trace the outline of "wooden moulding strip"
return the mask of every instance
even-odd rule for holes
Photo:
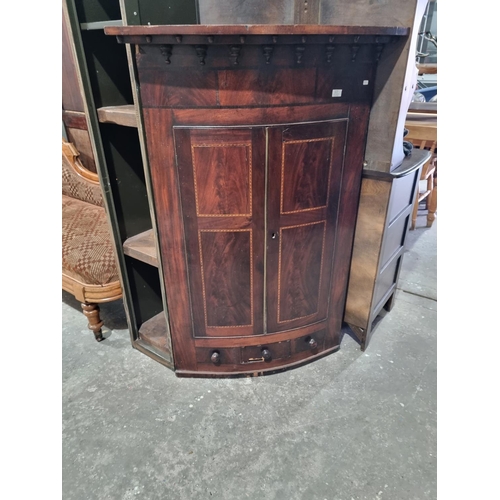
[[[222,35],[344,35],[352,35],[405,36],[409,34],[409,28],[403,27],[361,26],[315,25],[310,24],[294,25],[239,25],[155,25],[123,26],[109,26],[105,28],[105,34],[110,35]]]

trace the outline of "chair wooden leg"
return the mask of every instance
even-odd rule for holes
[[[411,220],[411,224],[410,229],[413,230],[415,229],[417,220],[419,201],[418,202],[419,194],[419,190],[418,185],[417,183],[416,192]]]
[[[428,207],[427,222],[427,227],[431,227],[436,217],[435,213],[437,209],[437,185],[435,185],[432,191],[429,195]]]
[[[85,315],[88,320],[88,328],[93,331],[96,339],[99,342],[103,340],[102,332],[101,329],[103,325],[103,321],[101,321],[99,313],[100,310],[98,305],[93,303],[82,303],[81,306]]]

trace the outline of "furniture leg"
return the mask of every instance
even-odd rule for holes
[[[416,226],[419,202],[419,191],[418,186],[417,184],[413,209],[412,214],[410,230],[414,230]]]
[[[428,176],[427,183],[427,190],[429,194],[426,197],[426,201],[425,199],[426,204],[426,208],[428,211],[429,207],[429,204],[430,200],[434,187],[434,179],[432,174]]]
[[[93,303],[82,303],[81,306],[85,315],[88,320],[88,328],[92,330],[94,334],[97,341],[99,342],[103,340],[102,332],[101,329],[103,325],[103,322],[100,317],[99,312],[100,310],[98,305]]]
[[[427,227],[431,227],[436,217],[435,213],[437,209],[437,182],[429,196],[428,207],[427,223]]]
[[[367,329],[366,330],[362,328],[352,324],[348,323],[348,325],[360,342],[360,347],[361,351],[365,351],[366,345],[366,339],[369,334],[371,330],[371,326]]]

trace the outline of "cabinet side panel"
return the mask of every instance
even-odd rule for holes
[[[182,219],[182,209],[180,201],[178,180],[175,165],[174,147],[172,135],[172,116],[170,110],[160,109],[144,109],[143,114],[152,181],[157,214],[158,231],[160,242],[160,249],[164,258],[163,272],[164,276],[172,339],[173,353],[176,369],[193,369],[196,365],[196,356],[191,337],[193,332],[189,296],[186,257]]]
[[[354,231],[358,209],[359,196],[369,112],[369,105],[361,104],[350,107],[348,132],[347,137],[344,174],[342,180],[341,194],[339,202],[338,222],[338,228],[334,251],[336,256],[332,274],[332,287],[330,295],[330,310],[328,321],[330,331],[339,332],[341,326],[345,304],[346,290],[349,272],[349,264],[351,259]],[[325,349],[339,344],[339,339],[328,336],[325,340]]]
[[[369,323],[373,292],[378,270],[379,258],[384,231],[391,187],[391,182],[366,178],[362,180],[361,194],[354,243],[345,312],[345,321],[358,327],[366,329]]]

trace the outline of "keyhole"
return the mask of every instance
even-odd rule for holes
[[[271,238],[274,239],[276,238],[276,233],[273,232],[271,235]]]

